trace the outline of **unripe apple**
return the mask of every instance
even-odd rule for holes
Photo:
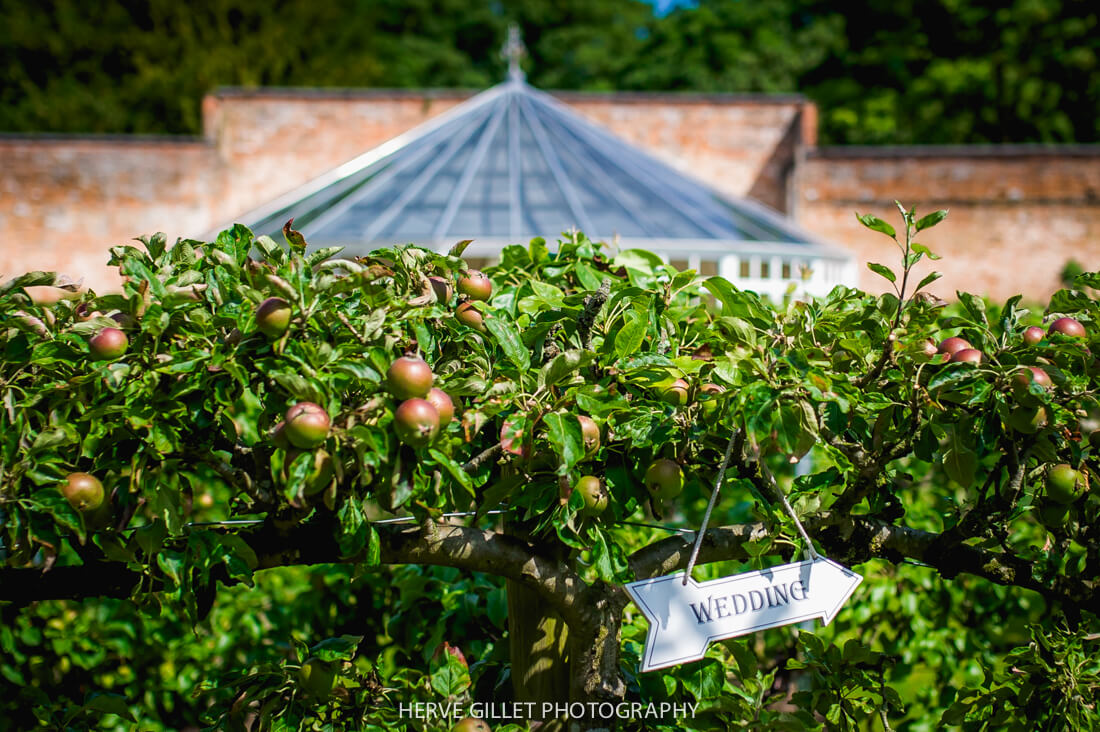
[[[682,407],[686,405],[688,401],[690,386],[684,379],[678,379],[662,391],[661,395],[661,399],[665,402],[676,407]]]
[[[481,332],[486,332],[483,316],[474,306],[472,301],[467,301],[458,305],[455,312],[455,316],[458,321],[465,325]]]
[[[1048,330],[1048,334],[1052,335],[1056,333],[1060,333],[1067,336],[1084,338],[1086,335],[1086,331],[1084,327],[1080,322],[1073,318],[1067,317],[1063,317],[1055,320],[1050,326]]]
[[[285,334],[289,327],[292,314],[292,308],[286,300],[276,297],[270,297],[260,303],[255,312],[257,328],[266,336],[275,340]]]
[[[1029,388],[1032,383],[1037,384],[1045,390],[1050,389],[1053,384],[1048,374],[1039,367],[1031,366],[1018,370],[1013,377],[1013,392],[1017,400],[1023,404],[1036,404],[1039,400],[1031,393]]]
[[[331,419],[325,410],[317,404],[310,402],[299,402],[288,409],[285,416],[285,425],[283,430],[288,441],[295,447],[302,449],[312,449],[318,447],[327,439],[331,424]]]
[[[725,387],[712,383],[706,383],[701,386],[698,392],[705,397],[701,402],[703,413],[708,416],[712,416],[718,408],[718,403],[717,396],[725,392]]]
[[[403,356],[393,361],[387,372],[387,383],[389,390],[396,398],[404,400],[415,398],[424,399],[432,388],[434,376],[430,366],[423,359],[413,356]]]
[[[601,439],[600,428],[593,419],[585,415],[578,415],[578,421],[580,422],[586,456],[590,457],[598,451],[601,443]]]
[[[1022,339],[1026,345],[1031,346],[1038,344],[1043,339],[1045,335],[1044,331],[1040,327],[1034,326],[1030,326],[1023,332]]]
[[[580,491],[584,501],[583,512],[587,515],[599,515],[606,510],[608,503],[608,496],[599,478],[591,475],[586,475],[578,479],[574,486],[574,491]]]
[[[82,472],[75,472],[67,475],[65,482],[60,485],[61,492],[73,508],[86,516],[94,513],[104,504],[105,494],[102,484],[95,476]]]
[[[1012,429],[1025,434],[1033,434],[1047,425],[1049,419],[1045,408],[1035,406],[1021,405],[1012,410],[1005,421]]]
[[[950,359],[951,362],[958,362],[980,364],[982,360],[983,356],[982,352],[976,349],[970,348],[965,348],[954,352]]]
[[[1064,525],[1069,516],[1070,506],[1066,504],[1059,503],[1054,501],[1045,501],[1039,508],[1039,519],[1043,525],[1052,530],[1056,529]]]
[[[441,429],[447,426],[454,418],[454,407],[453,400],[442,389],[432,387],[425,398],[425,399],[435,407],[438,413],[439,419],[439,425]]]
[[[682,492],[684,480],[683,473],[679,465],[673,460],[663,458],[655,461],[650,465],[645,474],[644,484],[651,497],[659,499],[669,499],[674,498]]]
[[[438,434],[440,422],[439,414],[435,407],[427,400],[420,398],[412,398],[401,403],[394,414],[394,427],[399,440],[405,444],[415,448],[422,447],[430,443]]]
[[[125,353],[128,346],[128,339],[120,329],[107,327],[103,329],[89,340],[89,348],[94,360],[114,360],[120,357]]]
[[[938,347],[938,351],[952,356],[959,351],[966,349],[972,349],[971,344],[963,338],[955,336],[956,337],[950,337],[942,341]]]
[[[451,732],[491,732],[491,727],[484,721],[478,718],[472,717],[466,717],[461,720],[453,727]]]
[[[1048,469],[1046,480],[1046,495],[1049,500],[1063,504],[1070,504],[1077,500],[1087,490],[1083,475],[1069,465],[1064,463],[1055,465]]]
[[[487,276],[478,270],[470,269],[464,276],[460,276],[457,281],[457,286],[458,292],[474,300],[488,301],[492,292],[492,282]]]

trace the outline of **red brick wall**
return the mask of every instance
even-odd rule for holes
[[[0,192],[28,205],[4,206],[0,214],[0,273],[52,268],[86,279],[99,290],[116,286],[118,280],[105,266],[107,248],[142,234],[165,229],[170,236],[201,236],[259,205],[457,105],[473,94],[464,91],[288,90],[226,90],[204,99],[204,140],[183,141],[9,136],[0,141]],[[786,207],[792,156],[812,107],[799,97],[763,97],[728,95],[562,93],[557,96],[583,114],[675,166],[734,196],[751,195],[781,210]]]
[[[946,257],[937,266],[948,275],[934,289],[945,297],[962,288],[1005,297],[1019,291],[1040,299],[1057,287],[1057,273],[1070,256],[1090,267],[1100,267],[1100,148],[815,148],[817,110],[800,97],[719,95],[559,93],[560,100],[634,144],[733,196],[747,195],[794,214],[801,223],[824,238],[850,248],[860,259],[895,263],[887,242],[859,228],[852,211],[872,212],[892,220],[894,198],[924,210],[951,208],[949,220],[921,239]],[[97,290],[117,286],[117,277],[105,267],[108,247],[160,229],[175,236],[200,236],[257,206],[461,103],[470,91],[308,90],[223,91],[204,100],[205,139],[62,138],[45,136],[0,136],[0,275],[47,268],[86,278]],[[862,286],[880,287],[865,271]]]
[[[897,225],[901,220],[893,200],[926,213],[941,208],[949,209],[947,220],[917,238],[944,259],[921,266],[921,275],[935,268],[945,275],[929,289],[948,299],[958,290],[985,292],[999,300],[1021,292],[1032,299],[1043,299],[1059,287],[1059,272],[1070,258],[1092,269],[1100,268],[1100,146],[1007,146],[997,147],[824,148],[812,151],[798,172],[796,218],[805,227],[848,248],[861,260],[861,286],[879,291],[890,288],[882,278],[869,272],[862,262],[877,261],[895,267],[899,253],[886,238],[859,225],[853,212],[872,213]]]
[[[105,138],[93,139],[13,136],[0,138],[0,274],[4,278],[35,269],[63,272],[95,288],[117,287],[117,273],[106,266],[109,246],[123,244],[141,234],[165,231],[171,239],[200,232],[218,209],[220,166],[212,147],[203,141]]]

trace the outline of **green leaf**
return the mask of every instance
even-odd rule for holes
[[[367,566],[379,566],[381,563],[381,540],[380,535],[373,523],[369,525],[369,535],[366,555],[363,562]]]
[[[597,528],[592,531],[592,540],[591,559],[594,568],[601,579],[610,584],[620,584],[633,579],[624,553],[621,547],[615,542],[614,538]]]
[[[307,243],[301,233],[292,228],[293,217],[284,224],[282,231],[283,235],[291,249],[301,252],[305,250]]]
[[[918,284],[914,291],[914,293],[919,291],[929,284],[939,279],[943,276],[942,273],[934,271],[924,277]]]
[[[579,422],[575,416],[562,413],[552,413],[545,416],[544,421],[548,428],[548,437],[561,461],[558,470],[558,475],[564,475],[585,455],[582,430]]]
[[[988,325],[985,302],[982,298],[965,292],[957,291],[957,295],[961,304],[970,316],[973,321],[984,326]]]
[[[270,376],[294,399],[304,401],[310,401],[322,405],[326,402],[323,392],[313,383],[308,379],[297,374],[283,373],[275,373]]]
[[[330,246],[321,248],[310,254],[306,257],[306,262],[307,266],[313,267],[319,264],[341,252],[346,247],[340,246]]]
[[[365,521],[358,500],[347,500],[342,503],[337,513],[340,529],[336,536],[340,557],[354,557],[359,555],[367,545],[369,536],[375,529]]]
[[[890,282],[895,284],[896,280],[896,275],[886,266],[878,263],[868,262],[867,265],[868,269],[882,276]]]
[[[685,667],[680,676],[686,690],[700,703],[708,703],[721,697],[725,678],[725,669],[717,660],[709,659]]]
[[[84,712],[97,712],[101,714],[113,714],[136,724],[136,719],[132,714],[125,698],[120,695],[110,693],[90,692],[83,707]]]
[[[444,650],[437,658],[433,658],[430,665],[431,687],[441,697],[449,698],[458,696],[464,693],[471,685],[471,679],[467,665],[458,657]]]
[[[310,656],[324,662],[349,661],[354,658],[358,645],[362,642],[363,636],[343,635],[338,637],[324,639],[310,648]]]
[[[540,264],[549,260],[549,250],[543,237],[535,237],[530,241],[528,249],[531,261],[536,264]]]
[[[559,354],[539,370],[538,385],[543,387],[556,385],[563,381],[581,368],[595,361],[595,356],[592,352],[572,349]]]
[[[1100,289],[1100,272],[1087,272],[1076,276],[1073,283],[1074,287],[1078,289],[1092,288],[1093,289]]]
[[[620,358],[635,354],[641,346],[645,338],[649,323],[647,318],[638,313],[633,313],[627,323],[618,332],[614,341],[615,354]]]
[[[449,256],[457,257],[461,257],[464,251],[473,240],[471,239],[466,239],[458,242],[453,245],[448,252]]]
[[[910,245],[913,251],[934,261],[942,258],[938,255],[934,254],[932,251],[922,244],[914,242]]]
[[[522,371],[528,369],[530,362],[530,352],[523,343],[518,331],[512,322],[502,317],[495,317],[486,313],[483,321],[485,326],[504,351],[506,355],[516,368]]]
[[[859,215],[857,211],[856,216],[860,223],[867,228],[884,234],[892,238],[896,238],[896,231],[890,224],[879,218],[870,214]]]
[[[915,224],[915,229],[917,232],[933,227],[943,220],[947,216],[948,212],[947,210],[938,210],[919,219]]]
[[[55,272],[33,271],[19,276],[5,282],[0,287],[0,293],[6,293],[14,290],[32,286],[53,285],[56,280],[57,276]]]
[[[943,454],[943,463],[945,471],[950,478],[963,487],[973,486],[977,464],[977,456],[968,444],[966,439],[967,431],[963,426],[957,425],[955,429],[950,431],[948,444]]]
[[[436,449],[429,449],[429,456],[444,467],[454,480],[473,497],[476,497],[473,484],[472,477],[464,470],[460,464],[442,452]]]

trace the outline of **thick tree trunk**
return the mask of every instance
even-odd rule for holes
[[[534,702],[536,711],[531,720],[546,722],[540,731],[598,732],[614,729],[617,720],[608,711],[625,698],[625,684],[619,668],[619,656],[621,619],[626,600],[620,589],[601,584],[591,587],[587,593],[586,622],[579,627],[569,627],[534,592],[510,580],[507,585],[509,609],[511,671],[515,700],[519,702]],[[544,717],[541,712],[543,702],[550,702],[564,709],[566,704],[583,704],[585,716],[571,719],[566,726],[560,718]]]
[[[620,669],[621,620],[626,601],[625,592],[599,582],[589,590],[589,621],[579,628],[571,628],[570,641],[571,670],[570,701],[583,703],[589,711],[583,719],[569,721],[569,732],[600,732],[617,728],[617,719],[613,712],[616,705],[624,700],[626,688]]]
[[[507,581],[511,675],[515,702],[535,702],[536,714],[532,715],[532,720],[547,721],[541,714],[542,702],[563,704],[570,700],[570,684],[568,640],[569,630],[565,622],[533,591],[513,581]],[[560,725],[550,724],[541,728],[546,730],[561,729]]]

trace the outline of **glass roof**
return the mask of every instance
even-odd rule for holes
[[[642,247],[645,240],[703,240],[816,244],[807,234],[775,212],[753,202],[730,199],[652,157],[515,76],[240,219],[257,233],[276,234],[290,217],[311,244],[341,244],[364,252],[378,245],[413,242],[426,245],[448,245],[459,239],[523,241],[538,235],[552,240],[573,226],[597,240],[616,236]]]

